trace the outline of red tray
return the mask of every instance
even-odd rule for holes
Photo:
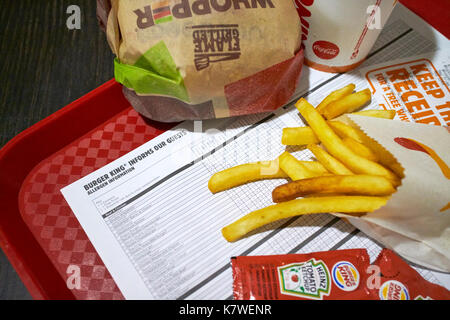
[[[79,223],[59,191],[63,187],[90,173],[134,149],[170,128],[174,124],[161,124],[143,118],[134,111],[122,94],[121,86],[112,80],[18,135],[0,151],[0,200],[3,205],[3,211],[0,217],[0,243],[2,248],[34,299],[123,299],[123,297]],[[70,290],[65,282],[69,275],[67,269],[69,265],[79,266],[81,273],[81,288]]]
[[[143,118],[134,111],[122,94],[120,85],[112,80],[18,135],[0,150],[0,203],[4,204],[0,220],[0,245],[34,299],[123,299],[122,295],[79,223],[59,191],[63,187],[116,159],[172,127],[174,125],[158,123]],[[404,0],[403,2],[448,37],[450,32],[447,19],[441,13],[448,14],[449,10],[446,0],[434,1],[431,14],[425,7],[425,1]],[[81,267],[81,289],[69,289],[66,283],[68,276],[67,269],[70,264]]]

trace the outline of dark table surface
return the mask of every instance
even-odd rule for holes
[[[113,77],[113,55],[110,50],[104,34],[98,27],[96,16],[96,0],[0,0],[0,68],[1,72],[0,99],[0,148],[17,134],[104,83]],[[30,295],[0,249],[0,300],[11,299],[31,299]],[[72,15],[66,11],[70,5],[77,5],[81,10],[81,30],[69,30],[65,22]]]

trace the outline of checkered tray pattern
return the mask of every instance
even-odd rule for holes
[[[70,289],[76,299],[89,300],[121,300],[123,296],[95,249],[62,195],[60,189],[129,152],[163,132],[147,124],[139,114],[129,107],[124,111],[89,133],[85,135],[43,161],[32,170],[24,182],[19,197],[20,212],[24,220],[60,274],[65,282],[72,273],[67,271],[70,265],[79,266],[81,278],[81,288]]]

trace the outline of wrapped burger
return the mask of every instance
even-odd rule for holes
[[[115,78],[123,87],[125,96],[136,110],[145,116],[158,121],[169,122],[184,120],[219,118],[272,111],[286,103],[295,91],[303,61],[303,52],[300,48],[301,42],[301,30],[299,17],[292,1],[268,0],[114,0],[98,0],[97,14],[101,25],[106,32],[108,41],[115,55]]]

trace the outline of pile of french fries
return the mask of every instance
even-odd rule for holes
[[[355,84],[351,84],[332,92],[315,108],[302,97],[296,104],[296,108],[309,126],[283,129],[282,145],[306,146],[318,161],[301,161],[287,151],[283,153],[275,160],[239,165],[214,174],[210,179],[208,185],[211,192],[215,193],[258,180],[271,179],[287,179],[291,181],[275,188],[272,193],[272,199],[275,204],[248,214],[222,229],[222,234],[227,241],[233,242],[243,237],[251,231],[274,221],[300,215],[320,213],[342,213],[359,215],[376,210],[384,205],[400,184],[403,177],[403,168],[389,152],[359,129],[342,121],[342,115],[347,113],[390,119],[395,118],[395,110],[371,110],[354,112],[367,104],[371,99],[371,92],[367,89],[355,93]]]

